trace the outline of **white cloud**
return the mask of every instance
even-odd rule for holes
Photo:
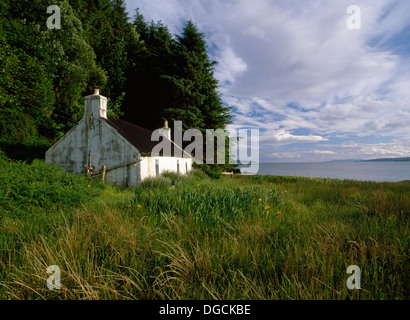
[[[307,136],[303,135],[294,135],[287,131],[282,129],[280,129],[275,131],[274,132],[271,136],[267,135],[264,136],[264,140],[268,140],[282,144],[296,143],[305,142],[303,143],[310,142],[326,141],[328,140],[320,136],[312,135]]]
[[[319,154],[326,154],[335,155],[338,153],[334,151],[318,150],[312,150],[314,151],[310,151],[310,153]]]
[[[235,54],[232,48],[228,46],[224,46],[215,56],[217,62],[218,60],[218,66],[215,73],[216,78],[220,81],[221,84],[229,83],[231,85],[235,83],[237,78],[248,68],[245,62]]]
[[[265,31],[261,28],[254,25],[251,25],[251,26],[244,30],[244,34],[254,36],[262,40],[265,38]]]
[[[410,140],[410,53],[396,51],[404,46],[396,37],[409,26],[410,0],[358,0],[353,4],[360,5],[362,16],[362,30],[348,30],[346,26],[346,8],[353,3],[348,0],[331,1],[321,0],[259,0],[255,1],[241,0],[169,0],[127,0],[128,9],[139,6],[146,18],[164,21],[174,33],[180,32],[184,20],[192,19],[206,36],[208,43],[212,44],[212,56],[219,62],[214,73],[221,83],[224,103],[235,107],[236,115],[232,128],[262,128],[261,141],[271,147],[270,151],[261,150],[267,157],[275,153],[275,148],[292,143],[314,143],[313,152],[296,149],[286,152],[303,154],[303,158],[318,159],[314,156],[334,156],[360,158],[364,155],[396,154],[402,156],[410,155],[410,150],[403,141]],[[341,138],[358,140],[368,136],[367,142],[357,147],[340,152],[336,149],[323,150],[331,153],[317,153],[317,144],[337,138],[342,149]],[[390,138],[391,142],[379,144],[374,142],[383,137]],[[302,134],[296,134],[297,130],[304,130]]]

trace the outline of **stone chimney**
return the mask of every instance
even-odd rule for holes
[[[107,116],[107,98],[99,94],[99,90],[98,88],[94,88],[94,93],[91,95],[85,97],[84,100],[85,105],[84,112],[84,116],[86,119],[91,117],[94,119],[105,118],[106,120]]]
[[[171,130],[168,126],[168,123],[166,119],[164,122],[164,127],[159,129],[159,134],[169,139],[170,141],[171,139]]]

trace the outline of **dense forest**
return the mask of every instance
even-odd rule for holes
[[[132,18],[128,17],[123,0],[75,0],[53,1],[61,10],[61,29],[48,29],[47,22],[51,15],[47,10],[51,3],[45,0],[1,0],[0,5],[0,145],[16,157],[25,150],[32,156],[36,156],[30,148],[40,146],[47,147],[64,135],[83,116],[83,97],[91,93],[94,87],[99,87],[102,95],[109,97],[109,114],[150,129],[157,129],[166,118],[170,123],[177,120],[183,121],[184,128],[213,129],[225,128],[231,120],[230,109],[223,104],[218,89],[218,82],[214,76],[215,62],[210,59],[204,35],[191,21],[187,21],[180,35],[172,35],[167,26],[160,22],[147,21],[138,9]],[[22,159],[28,155],[19,155]]]

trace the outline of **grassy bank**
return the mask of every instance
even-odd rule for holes
[[[30,164],[11,162],[3,157],[1,161],[0,182],[1,219],[0,224],[0,299],[347,299],[408,299],[410,182],[380,183],[295,177],[241,176],[212,180],[197,171],[185,177],[172,174],[148,180],[138,190],[122,190],[48,167],[39,160]],[[47,268],[56,264],[61,270],[61,290],[50,291],[46,286]],[[348,265],[358,265],[361,269],[361,290],[347,290]]]

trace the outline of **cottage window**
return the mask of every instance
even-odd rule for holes
[[[159,176],[159,161],[157,158],[155,161],[155,172],[156,176]]]

